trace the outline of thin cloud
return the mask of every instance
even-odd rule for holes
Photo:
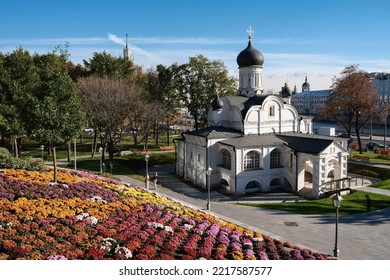
[[[79,45],[86,44],[99,44],[108,43],[107,39],[102,38],[98,37],[84,38],[68,38],[64,37],[66,38],[51,38],[23,39],[0,39],[0,45],[39,45],[56,44],[60,44],[65,42],[69,42],[71,44],[75,44]]]
[[[108,40],[109,40],[115,43],[123,46],[125,45],[125,41],[121,38],[116,35],[109,33],[108,34]]]

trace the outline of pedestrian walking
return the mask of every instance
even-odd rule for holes
[[[153,178],[154,185],[154,189],[158,188],[157,187],[157,179],[158,175],[157,172],[156,172]]]

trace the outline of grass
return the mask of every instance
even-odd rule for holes
[[[332,202],[332,198],[322,198],[324,199],[302,201],[300,202],[267,203],[240,203],[240,204],[254,207],[263,208],[286,211],[298,214],[309,215],[335,215],[335,208]],[[344,195],[339,212],[342,215],[348,215],[366,212],[367,208],[367,201],[365,197],[366,192],[360,191],[355,191],[350,194]],[[370,193],[371,203],[371,211],[379,210],[390,207],[390,197],[378,194]]]
[[[373,187],[385,190],[390,190],[390,179],[388,179],[372,185],[369,187]]]
[[[40,149],[41,144],[35,140],[25,139],[22,144],[22,151],[24,157],[42,158],[42,152]],[[144,143],[139,143],[138,145],[134,145],[133,139],[130,135],[122,139],[121,143],[116,146],[120,150],[128,150],[136,152],[139,150],[144,148]],[[83,137],[83,142],[82,144],[78,138],[77,143],[77,156],[90,155],[92,148],[92,137]],[[159,150],[159,147],[168,145],[167,138],[165,133],[161,133],[159,139],[158,146],[153,139],[149,139],[148,149],[155,150]],[[63,159],[67,158],[68,154],[66,145],[57,147],[56,151],[57,155],[57,159]],[[43,152],[43,156],[45,161],[51,161],[53,160],[52,156],[47,154],[47,148],[45,145],[45,151]],[[180,137],[180,134],[171,134],[169,144],[173,147],[173,140]],[[71,143],[71,148],[72,150],[71,157],[73,157],[73,143]],[[12,150],[12,147],[6,147],[10,150]]]
[[[390,165],[390,160],[382,159],[378,158],[378,154],[371,152],[364,152],[360,155],[364,156],[369,157],[369,162],[372,163],[379,164]],[[359,155],[361,154],[357,151],[352,151],[352,155]]]
[[[140,174],[137,170],[145,169],[146,165],[145,158],[145,154],[135,153],[130,156],[126,157],[115,157],[113,162],[114,166],[113,175],[125,175],[140,181],[144,181],[144,174]],[[175,152],[165,152],[163,153],[155,153],[149,154],[149,166],[158,165],[170,164],[174,163],[175,156]],[[100,157],[95,158],[79,159],[77,162],[77,168],[91,171],[96,172],[100,172]],[[73,168],[73,163],[69,164],[69,168]],[[108,166],[108,164],[105,165]]]
[[[375,166],[361,164],[349,162],[348,165],[348,172],[351,173],[356,174],[373,177],[379,178],[383,180],[387,180],[390,179],[390,170],[388,169],[383,168]]]

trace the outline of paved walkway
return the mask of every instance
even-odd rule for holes
[[[215,191],[211,191],[211,212],[223,219],[281,240],[290,242],[317,252],[333,255],[335,236],[335,216],[301,215],[281,211],[257,208],[239,205],[232,203],[239,201]],[[390,260],[390,208],[380,211],[344,216],[340,216],[338,246],[340,250],[340,259],[353,260]],[[150,167],[150,175],[158,171],[159,187],[152,191],[171,198],[184,204],[206,211],[207,197],[207,192],[185,184],[173,175],[173,166]],[[241,199],[245,200],[268,201],[294,201],[302,199],[291,194],[283,193],[265,194]],[[131,184],[144,187],[144,183],[125,176],[117,176],[123,180]],[[361,189],[368,192],[377,192],[377,189],[365,187]],[[386,195],[390,195],[390,191],[380,191]]]

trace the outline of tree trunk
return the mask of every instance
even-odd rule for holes
[[[169,122],[169,118],[168,116],[166,125],[167,129],[167,144],[169,147],[170,143],[170,129]]]
[[[159,131],[158,124],[156,124],[155,129],[155,146],[158,147],[159,145]]]
[[[67,162],[70,163],[71,161],[71,144],[72,143],[68,142],[67,147]]]
[[[148,143],[149,133],[147,133],[145,137],[145,149],[148,149]]]
[[[16,158],[18,158],[19,153],[18,150],[18,143],[16,137],[14,140],[14,146],[13,144],[14,148],[14,153]]]
[[[138,144],[138,138],[137,133],[134,132],[132,133],[133,135],[134,146],[137,146]]]
[[[114,152],[114,143],[111,141],[110,140],[107,144],[107,148],[109,155],[109,161],[112,162],[113,162]]]
[[[56,183],[57,183],[57,165],[56,152],[56,148],[55,146],[51,148],[53,153],[53,163],[54,171],[53,182]]]
[[[94,133],[94,135],[92,145],[92,151],[91,158],[94,158],[95,156],[97,145],[97,131],[95,128]]]

